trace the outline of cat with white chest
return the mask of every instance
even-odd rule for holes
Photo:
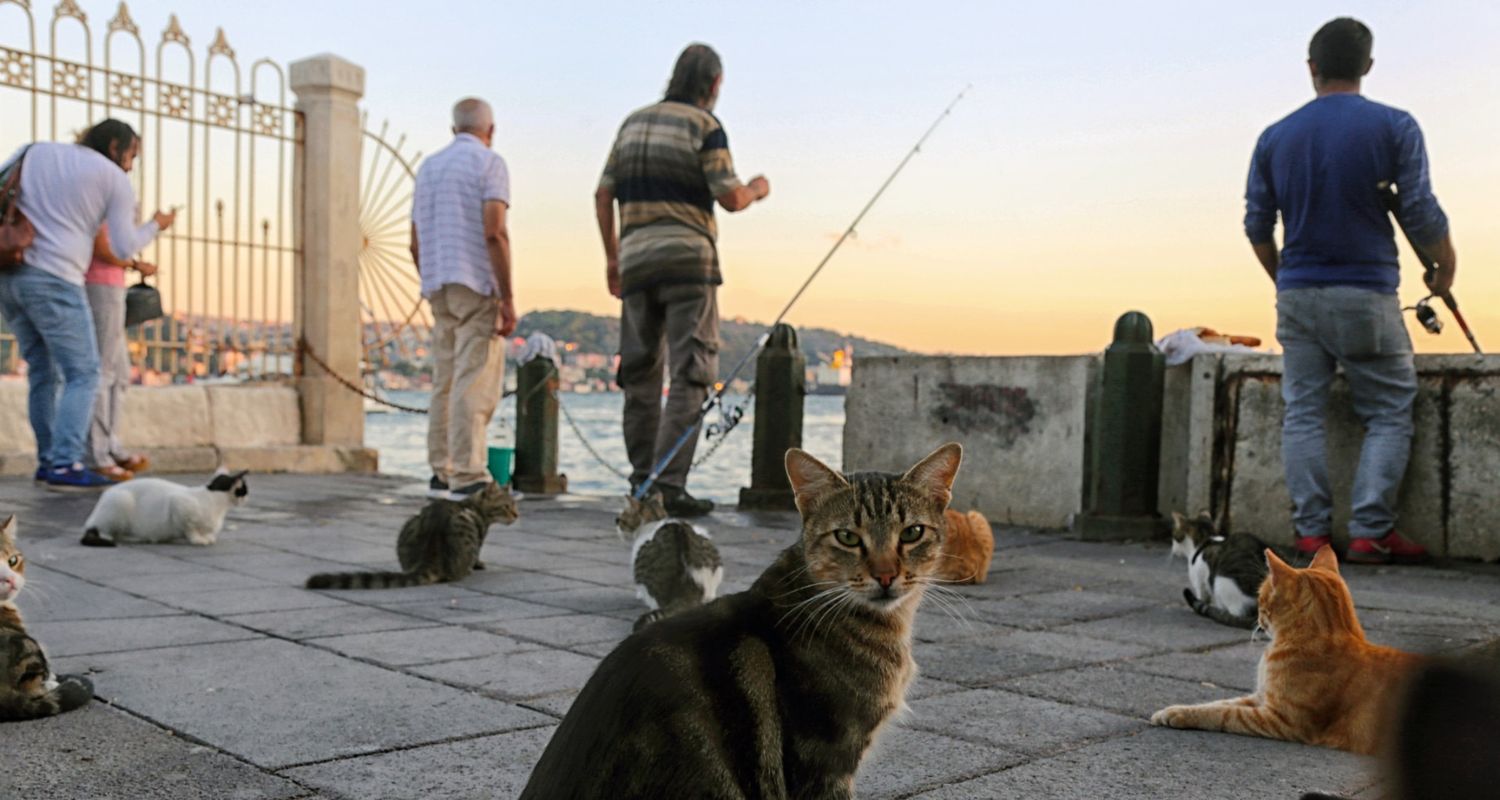
[[[113,547],[119,541],[163,543],[184,542],[204,546],[215,544],[230,508],[244,504],[248,493],[245,470],[232,474],[220,469],[205,487],[191,487],[156,478],[139,478],[113,486],[106,490],[85,523],[85,531],[81,544],[96,547]]]

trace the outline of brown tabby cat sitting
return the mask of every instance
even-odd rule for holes
[[[856,769],[884,723],[904,704],[905,691],[917,672],[911,656],[912,622],[924,590],[941,563],[945,509],[961,458],[961,447],[948,443],[901,475],[874,473],[839,474],[798,449],[787,451],[786,465],[803,523],[801,540],[784,551],[750,589],[655,622],[630,637],[605,658],[573,704],[532,773],[522,800],[588,800],[649,798],[850,798]]]
[[[1368,643],[1358,621],[1349,590],[1340,575],[1334,550],[1325,544],[1306,569],[1293,568],[1268,549],[1264,552],[1270,572],[1258,591],[1259,624],[1272,635],[1272,642],[1263,653],[1255,695],[1191,706],[1170,706],[1155,713],[1150,721],[1157,725],[1234,733],[1313,744],[1365,754],[1376,754],[1390,725],[1390,703],[1422,660],[1419,656]]]
[[[479,555],[489,529],[496,522],[513,523],[520,517],[515,501],[508,489],[492,482],[463,501],[440,499],[431,501],[416,515],[406,521],[398,536],[397,553],[401,571],[376,571],[314,574],[307,579],[306,586],[311,589],[360,589],[408,587],[463,580],[474,570],[485,569]]]
[[[0,721],[23,720],[51,716],[86,705],[93,698],[93,685],[88,679],[78,676],[56,676],[50,670],[46,657],[37,641],[27,634],[18,611],[13,601],[24,586],[25,559],[18,549],[15,538],[17,527],[16,519],[13,515],[0,522]]]

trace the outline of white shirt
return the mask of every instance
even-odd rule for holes
[[[108,223],[110,248],[118,258],[132,258],[159,234],[154,220],[136,226],[134,190],[124,170],[93,149],[75,144],[40,142],[18,151],[5,162],[6,168],[24,153],[19,207],[35,228],[35,241],[24,253],[23,263],[82,287],[94,250],[93,245],[101,224]]]
[[[504,160],[470,133],[459,133],[449,145],[425,159],[418,172],[413,201],[412,218],[417,231],[423,297],[429,297],[445,284],[461,284],[483,295],[496,296],[497,287],[484,236],[483,207],[489,200],[510,203],[509,178]]]

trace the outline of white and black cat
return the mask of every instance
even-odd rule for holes
[[[1173,512],[1172,554],[1187,559],[1189,584],[1183,593],[1188,605],[1197,613],[1222,624],[1250,629],[1256,625],[1258,591],[1268,571],[1264,555],[1267,545],[1253,535],[1242,533],[1221,535],[1212,516],[1206,511],[1194,520]]]
[[[632,563],[637,596],[652,610],[636,620],[635,630],[664,617],[714,600],[723,578],[722,560],[707,531],[698,526],[667,516],[661,495],[653,493],[640,501],[628,496],[627,507],[616,520],[617,530],[622,537],[633,536]]]
[[[214,544],[230,508],[244,503],[248,494],[245,470],[231,474],[221,468],[205,487],[191,487],[156,478],[139,478],[115,485],[106,490],[85,523],[85,531],[81,544],[96,547],[114,547],[117,541],[131,541],[161,543],[184,541],[203,546]]]

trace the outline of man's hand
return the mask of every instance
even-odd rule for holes
[[[1424,274],[1424,282],[1431,293],[1441,298],[1446,298],[1450,293],[1454,283],[1454,275],[1450,272],[1446,273],[1441,270],[1433,270]]]
[[[156,223],[159,231],[167,231],[175,221],[176,211],[166,212],[159,211],[154,214],[154,220]]]
[[[139,272],[142,277],[149,277],[155,275],[158,270],[157,266],[148,262],[140,261],[134,261],[132,267]]]
[[[607,271],[606,276],[608,289],[611,295],[617,299],[622,297],[621,281],[618,258],[607,258]]]
[[[762,175],[754,176],[749,182],[748,186],[755,194],[757,200],[762,200],[769,196],[770,192],[770,185],[768,179]]]
[[[1418,257],[1425,263],[1433,263],[1433,268],[1424,272],[1424,282],[1432,293],[1441,298],[1450,299],[1450,293],[1456,277],[1456,251],[1449,235],[1445,235],[1439,240],[1429,245],[1422,246]]]
[[[514,308],[513,300],[509,298],[498,300],[499,313],[496,320],[495,335],[501,337],[507,337],[515,331],[518,322]]]

